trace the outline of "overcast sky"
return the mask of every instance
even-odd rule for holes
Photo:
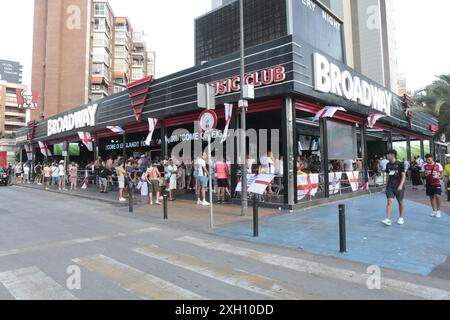
[[[396,11],[395,16],[397,28],[397,53],[399,65],[399,72],[405,72],[407,77],[408,85],[413,90],[418,89],[432,81],[435,75],[450,72],[450,50],[448,14],[450,10],[450,0],[395,0]],[[194,62],[194,18],[206,12],[210,7],[210,0],[109,0],[116,15],[128,16],[131,20],[133,27],[143,29],[146,34],[148,46],[157,53],[156,68],[157,78],[192,66]],[[31,76],[32,43],[33,35],[33,8],[34,0],[20,0],[8,1],[2,0],[0,6],[0,59],[7,59],[20,61],[24,66],[24,82],[29,85]]]

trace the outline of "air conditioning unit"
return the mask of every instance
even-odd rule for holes
[[[44,112],[40,112],[40,116],[41,118],[45,118]]]

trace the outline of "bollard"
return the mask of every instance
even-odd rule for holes
[[[127,188],[130,190],[128,190],[129,196],[129,212],[132,213],[133,213],[134,210],[133,205],[133,188],[129,188],[131,187]]]
[[[253,198],[253,236],[255,237],[259,237],[259,223],[258,204],[258,196],[255,194]]]
[[[340,244],[340,253],[345,253],[347,252],[346,241],[346,228],[345,205],[339,205],[339,224]]]
[[[163,216],[164,220],[168,220],[168,196],[169,195],[165,194],[163,196]]]

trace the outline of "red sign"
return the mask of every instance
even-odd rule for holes
[[[200,115],[198,120],[200,125],[201,130],[204,132],[214,129],[216,129],[218,124],[218,118],[216,113],[212,110],[204,110]]]
[[[5,151],[0,151],[0,167],[6,169],[7,167],[7,152]]]
[[[439,127],[435,125],[430,125],[429,128],[430,131],[436,133],[440,131]]]
[[[37,108],[38,101],[39,97],[39,92],[37,91],[32,91],[21,89],[16,89],[17,105],[18,103],[19,108],[34,110],[38,109]]]
[[[266,69],[258,71],[247,73],[245,77],[245,84],[253,83],[254,87],[256,88],[282,82],[285,81],[287,76],[285,68],[282,66],[278,66]],[[216,82],[212,84],[214,86],[216,95],[221,95],[240,91],[240,76],[234,76],[234,77]]]
[[[150,90],[150,84],[153,79],[154,78],[150,76],[131,83],[130,82],[127,86],[129,96],[132,101],[131,107],[132,105],[136,119],[136,121],[140,122],[142,118],[142,115],[147,98],[148,94]]]
[[[33,142],[34,134],[36,123],[36,121],[32,121],[28,123],[28,136],[27,134],[28,142],[31,144]]]

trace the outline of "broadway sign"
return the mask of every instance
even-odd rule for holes
[[[49,137],[56,134],[60,134],[64,132],[68,132],[77,129],[81,129],[87,127],[94,127],[96,122],[96,113],[98,108],[98,104],[94,104],[83,109],[79,111],[73,112],[55,119],[47,120],[47,136]]]

